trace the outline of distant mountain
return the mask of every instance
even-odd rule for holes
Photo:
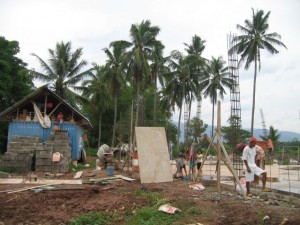
[[[278,132],[280,135],[279,141],[282,142],[288,142],[297,139],[299,142],[300,140],[300,133],[293,132],[287,131],[278,131]],[[254,129],[254,136],[260,139],[260,136],[263,136],[263,129]],[[181,123],[181,136],[180,141],[183,141],[184,139],[184,125],[185,124]],[[210,125],[209,125],[206,130],[205,133],[207,133],[210,137],[212,130],[212,129]],[[244,128],[242,129],[249,131],[250,133],[250,128]],[[179,123],[175,123],[176,127],[178,124]]]

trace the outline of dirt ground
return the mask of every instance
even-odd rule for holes
[[[70,189],[64,190],[46,191],[36,192],[29,190],[7,194],[7,190],[17,190],[26,187],[31,187],[27,184],[0,184],[0,225],[33,225],[37,224],[46,225],[68,224],[73,219],[80,214],[91,212],[113,212],[118,214],[121,218],[126,216],[130,211],[133,215],[136,209],[145,206],[150,203],[145,199],[134,194],[137,189],[157,192],[161,193],[162,198],[168,199],[172,206],[176,207],[183,211],[190,207],[195,207],[200,209],[202,215],[193,215],[175,224],[192,224],[201,223],[205,225],[259,224],[263,224],[262,220],[265,216],[269,216],[268,224],[300,224],[300,210],[299,205],[295,205],[288,202],[281,201],[273,204],[269,201],[263,200],[258,197],[245,200],[230,187],[221,186],[221,193],[217,192],[216,184],[212,182],[202,182],[206,189],[202,191],[196,191],[188,188],[193,182],[182,180],[174,180],[174,182],[165,183],[141,184],[139,180],[130,182],[122,180],[116,180],[109,184],[104,185],[96,184],[82,184],[64,185],[59,187]],[[84,180],[107,177],[107,173],[104,169],[96,173],[91,172],[95,168],[87,168],[82,175]],[[62,176],[58,179],[72,179],[77,172],[72,172]],[[37,174],[38,179],[43,179],[43,173]],[[123,172],[122,175],[130,177],[130,174]],[[289,223],[282,223],[286,217]],[[115,171],[115,174],[120,174],[120,171]],[[72,190],[72,188],[81,188],[78,190]],[[119,224],[123,224],[122,219]]]

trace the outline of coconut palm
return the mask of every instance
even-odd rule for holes
[[[201,39],[201,37],[194,35],[192,38],[192,43],[190,44],[184,43],[185,47],[186,45],[185,51],[190,55],[194,55],[201,56],[206,46],[204,45],[206,41]]]
[[[130,45],[131,43],[131,48],[127,53],[125,60],[128,66],[128,73],[131,77],[131,80],[136,87],[136,117],[135,126],[138,126],[140,105],[141,99],[141,85],[145,84],[144,82],[147,77],[151,77],[151,73],[148,61],[150,57],[154,50],[155,46],[159,45],[162,46],[161,42],[155,39],[159,33],[160,29],[158,26],[151,26],[151,22],[148,20],[142,22],[139,24],[135,24],[131,26],[130,33],[131,40]]]
[[[255,13],[252,7],[252,20],[245,19],[245,26],[237,25],[237,29],[243,33],[242,35],[236,36],[233,38],[232,42],[235,43],[229,51],[229,55],[235,53],[240,54],[240,59],[239,64],[246,61],[245,65],[245,69],[249,69],[252,62],[254,62],[254,71],[253,94],[252,110],[251,129],[251,135],[253,135],[254,123],[255,102],[256,86],[257,71],[261,69],[261,57],[260,50],[266,49],[269,53],[273,54],[277,54],[279,52],[273,45],[281,46],[287,48],[280,40],[281,36],[275,32],[273,33],[267,33],[269,28],[268,20],[269,18],[270,10],[266,15],[263,10],[257,10]]]
[[[50,88],[59,96],[67,101],[75,107],[75,96],[79,96],[69,88],[74,88],[78,82],[91,75],[92,68],[84,71],[81,70],[88,64],[85,60],[81,60],[82,52],[82,48],[77,49],[72,53],[71,42],[66,43],[62,42],[56,44],[56,48],[54,50],[50,49],[48,50],[50,55],[49,64],[48,64],[42,59],[37,55],[33,53],[32,55],[36,57],[40,63],[45,73],[39,72],[32,70],[31,71],[35,79],[37,79],[50,85]]]
[[[206,59],[205,59],[201,56],[206,46],[205,47],[205,42],[207,41],[200,39],[202,38],[197,35],[192,36],[192,40],[191,44],[184,43],[185,47],[186,45],[185,51],[189,54],[187,55],[192,56],[193,60],[197,61],[198,62],[194,69],[195,70],[197,71],[197,75],[196,77],[198,81],[199,77],[199,76],[203,76],[203,70],[205,63]],[[201,91],[202,91],[199,87],[197,95],[197,109],[200,109],[201,107],[202,96]],[[189,113],[187,122],[186,126],[187,132],[189,129],[189,125],[191,109],[191,103],[193,102],[190,102],[189,107]],[[198,82],[196,81],[195,81],[196,83]]]
[[[94,65],[95,70],[95,74],[92,74],[92,79],[88,80],[85,80],[80,88],[78,87],[82,92],[82,96],[89,101],[86,101],[86,102],[91,112],[100,114],[99,115],[98,126],[99,126],[98,131],[98,148],[100,147],[101,141],[102,114],[109,108],[111,100],[107,84],[106,83],[104,77],[106,70],[106,68],[102,66]]]
[[[123,64],[125,52],[126,52],[126,48],[130,46],[130,44],[126,42],[118,41],[120,42],[113,42],[109,45],[112,49],[112,52],[109,48],[105,48],[104,51],[106,54],[108,58],[106,61],[106,70],[104,73],[104,80],[106,81],[110,94],[114,100],[114,117],[113,130],[111,146],[115,146],[116,121],[117,123],[117,108],[118,96],[120,95],[120,91],[122,86],[125,82],[125,68]]]
[[[163,57],[163,49],[166,47],[160,43],[158,43],[154,46],[154,50],[150,56],[151,60],[150,68],[151,72],[151,83],[153,84],[154,88],[154,93],[153,112],[153,123],[155,126],[156,122],[157,100],[157,91],[158,81],[162,87],[163,85],[164,87],[164,82],[163,73],[167,71],[168,69],[165,65],[165,64],[169,57]]]
[[[201,89],[204,89],[203,94],[205,98],[209,97],[211,101],[212,105],[212,132],[211,137],[213,137],[214,127],[214,110],[216,102],[217,104],[218,97],[223,100],[224,96],[224,94],[226,94],[225,88],[229,88],[230,89],[232,88],[234,84],[234,80],[233,79],[229,77],[229,73],[228,72],[227,67],[224,67],[226,63],[220,55],[218,58],[216,58],[212,57],[208,64],[206,77],[201,81]]]
[[[196,66],[203,63],[198,57],[192,56],[185,56],[177,50],[171,52],[171,57],[168,61],[168,67],[170,68],[170,72],[165,73],[164,76],[166,79],[166,84],[165,91],[170,98],[171,106],[177,105],[179,109],[178,131],[177,144],[179,146],[180,130],[180,124],[182,111],[182,107],[185,101],[186,102],[190,103],[196,98],[198,93],[199,93],[198,88],[198,79],[199,77],[198,70],[195,70]]]

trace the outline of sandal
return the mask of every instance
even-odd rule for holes
[[[263,188],[262,191],[263,192],[271,192],[271,190],[267,188]]]

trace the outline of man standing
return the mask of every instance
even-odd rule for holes
[[[257,166],[255,162],[255,157],[257,153],[255,145],[256,145],[256,141],[257,141],[255,137],[251,137],[248,145],[244,148],[242,158],[244,163],[246,167],[245,175],[246,181],[247,196],[252,196],[250,192],[250,184],[254,179],[254,175],[261,176],[262,176],[262,181],[263,185],[262,190],[264,192],[269,192],[270,190],[265,187],[267,178],[267,172]]]
[[[267,147],[269,151],[269,154],[271,154],[273,150],[274,149],[272,140],[270,139],[268,139],[267,143]]]

